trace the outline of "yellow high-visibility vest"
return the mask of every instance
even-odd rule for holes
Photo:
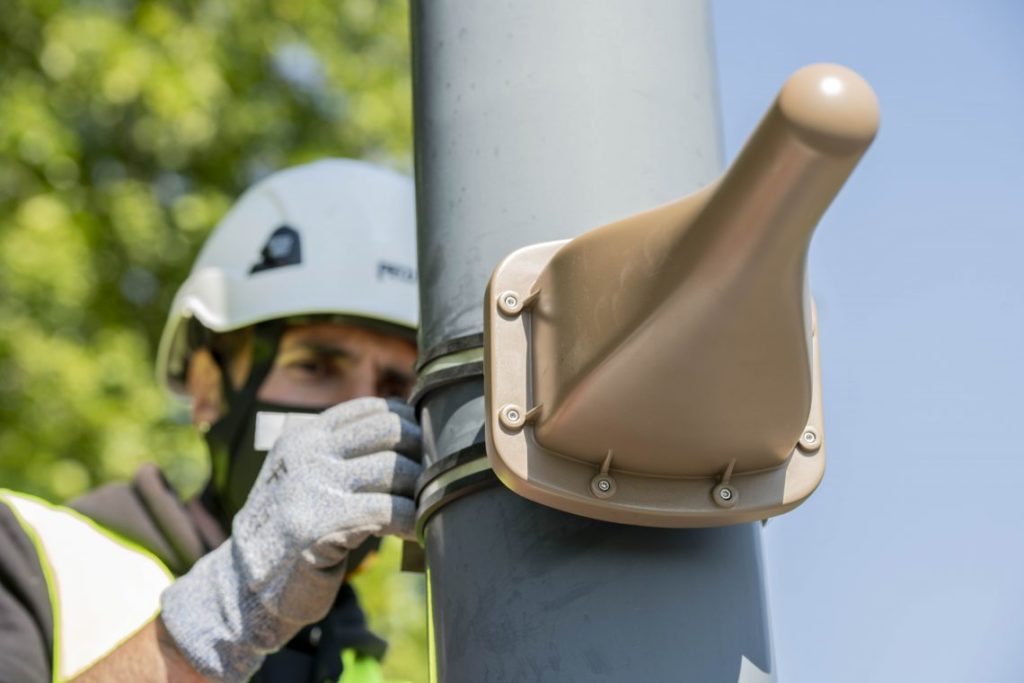
[[[70,680],[98,662],[136,633],[159,613],[161,592],[175,580],[169,569],[149,551],[103,527],[72,509],[54,505],[35,497],[0,488],[0,503],[8,507],[34,545],[46,581],[53,617],[52,681],[59,683]],[[353,649],[345,649],[340,654],[344,667],[339,683],[384,683],[380,664],[375,658],[362,655]]]
[[[53,616],[53,648],[52,669],[54,682],[67,681],[86,670],[133,635],[157,615],[160,593],[173,581],[173,576],[164,564],[146,550],[120,537],[71,509],[50,504],[38,498],[0,489],[0,503],[7,505],[34,544],[47,585]]]

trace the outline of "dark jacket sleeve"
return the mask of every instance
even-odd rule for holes
[[[53,616],[46,581],[35,547],[8,506],[0,501],[0,683],[20,683],[51,680],[51,671],[53,640]]]

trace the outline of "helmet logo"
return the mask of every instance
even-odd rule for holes
[[[299,234],[296,230],[284,224],[275,230],[270,236],[260,253],[262,260],[251,267],[250,274],[279,267],[301,263],[301,246]]]
[[[392,279],[412,283],[416,282],[416,272],[412,267],[405,265],[381,260],[377,263],[377,280]]]

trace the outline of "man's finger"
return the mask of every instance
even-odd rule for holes
[[[402,455],[392,451],[384,451],[361,457],[346,464],[343,473],[339,467],[338,475],[342,480],[337,488],[339,497],[347,491],[357,494],[376,493],[392,493],[408,497],[413,496],[417,479],[422,471],[422,465]]]
[[[409,540],[414,538],[414,532],[416,513],[415,503],[409,498],[384,494],[368,494],[367,503],[371,510],[369,516],[380,521],[379,530],[374,534],[379,536],[392,535]]]
[[[331,441],[331,450],[345,458],[350,459],[381,451],[392,450],[403,453],[413,459],[419,459],[421,454],[422,431],[416,423],[403,419],[393,411],[367,415],[340,428],[333,431],[329,437]]]

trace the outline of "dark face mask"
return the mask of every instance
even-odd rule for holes
[[[205,437],[211,455],[213,487],[217,495],[217,500],[224,522],[229,522],[244,504],[270,448],[278,435],[274,432],[269,439],[266,422],[283,422],[284,415],[316,415],[330,406],[307,407],[267,402],[255,399],[247,403],[246,410],[230,410],[206,432]],[[257,444],[257,425],[261,433]]]

